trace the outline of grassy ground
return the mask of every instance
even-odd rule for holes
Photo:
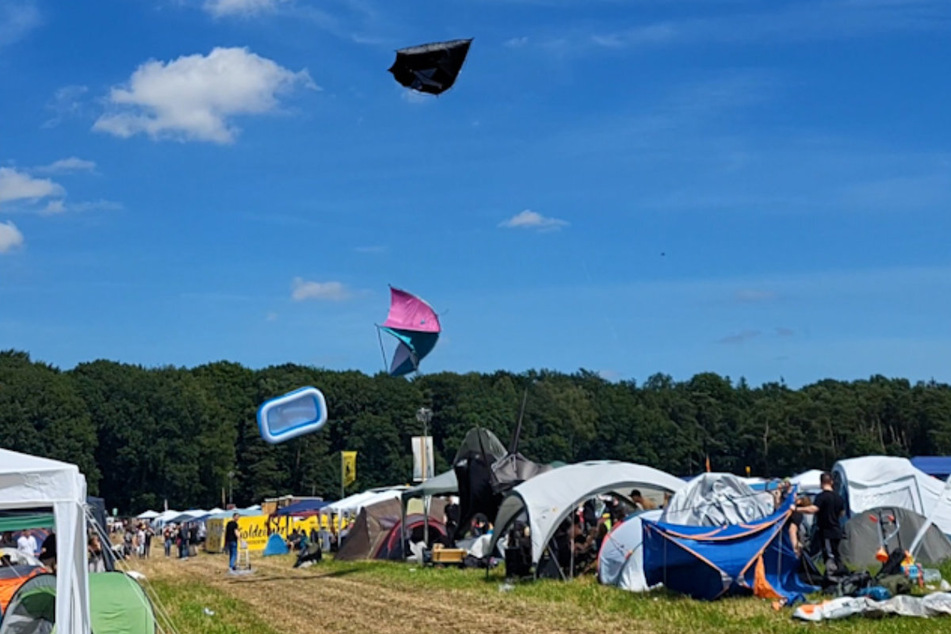
[[[920,619],[892,617],[878,620],[859,618],[816,625],[793,621],[790,609],[773,610],[769,602],[751,598],[734,598],[708,603],[660,593],[637,595],[600,585],[590,576],[570,582],[543,581],[519,584],[505,590],[503,572],[492,572],[487,581],[484,571],[428,568],[396,563],[327,561],[305,570],[294,570],[292,556],[253,559],[254,572],[246,576],[228,576],[224,556],[203,555],[186,561],[155,559],[145,562],[132,562],[135,568],[145,573],[179,634],[287,634],[319,631],[404,633],[478,631],[485,633],[536,632],[802,632],[814,627],[830,632],[947,632],[951,626],[951,618]],[[951,568],[944,568],[945,577],[951,579]]]

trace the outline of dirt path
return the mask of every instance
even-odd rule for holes
[[[221,558],[199,557],[188,561],[153,560],[140,566],[142,571],[154,578],[180,578],[184,576],[219,590],[251,606],[259,615],[288,633],[310,633],[316,630],[365,634],[369,631],[391,634],[449,633],[456,634],[461,631],[477,631],[497,633],[526,631],[526,624],[531,624],[531,632],[591,632],[591,622],[579,615],[576,607],[564,604],[525,600],[508,593],[480,592],[466,589],[402,587],[387,578],[339,570],[329,571],[318,566],[303,570],[292,570],[289,559],[255,559],[253,574],[246,577],[227,575]],[[632,631],[630,619],[620,620],[607,615],[599,615],[597,630]]]

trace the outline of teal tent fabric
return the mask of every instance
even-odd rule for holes
[[[52,529],[55,524],[54,515],[51,513],[22,513],[20,514],[12,514],[0,515],[0,532],[9,532],[20,531],[26,529]]]

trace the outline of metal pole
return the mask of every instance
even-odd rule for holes
[[[427,408],[420,408],[416,415],[417,421],[423,423],[422,452],[421,464],[422,470],[422,481],[424,484],[427,479],[428,469],[428,424],[432,417],[432,411]],[[424,542],[428,547],[429,539],[429,520],[430,496],[424,495],[423,499],[424,523],[423,532]]]
[[[576,510],[572,509],[571,517],[572,519],[571,524],[569,544],[570,550],[570,565],[569,578],[573,580],[574,574],[574,537],[575,515],[575,511]]]

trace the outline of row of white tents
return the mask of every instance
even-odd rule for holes
[[[227,510],[215,508],[209,510],[197,509],[191,509],[186,511],[168,510],[161,513],[149,510],[138,515],[135,519],[149,522],[153,528],[161,528],[168,524],[177,525],[196,522],[203,523],[211,519],[229,518],[235,513],[242,515],[255,515],[260,513],[261,505],[257,505],[247,508]]]
[[[86,634],[89,630],[88,582],[85,552],[86,525],[85,521],[86,479],[74,465],[0,449],[0,510],[53,507],[56,525],[58,564],[56,603],[57,631],[63,634]],[[531,532],[533,564],[538,564],[548,543],[561,523],[586,500],[603,493],[644,489],[675,493],[688,485],[684,480],[648,466],[612,461],[592,461],[566,466],[540,474],[514,487],[505,498],[496,519],[491,552],[509,524],[517,517],[527,517]],[[846,501],[849,514],[857,514],[876,507],[889,506],[910,509],[926,517],[946,534],[951,534],[951,489],[943,482],[918,470],[905,458],[870,456],[839,461],[832,470],[838,486]],[[418,487],[392,487],[367,491],[330,504],[321,511],[352,516],[361,508],[385,500],[456,493],[455,478],[444,474]],[[140,518],[160,522],[171,521],[184,515],[195,517],[229,514],[234,511],[193,509],[173,516],[171,511]],[[803,491],[816,491],[818,471],[808,471],[793,478]]]

